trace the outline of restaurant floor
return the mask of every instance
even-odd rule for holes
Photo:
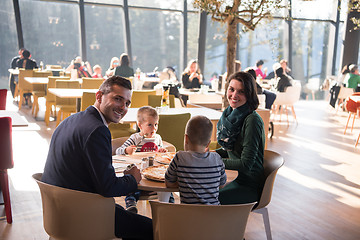
[[[346,136],[343,133],[348,114],[339,110],[338,115],[325,101],[299,101],[295,106],[298,123],[293,122],[292,115],[288,126],[283,115],[283,122],[274,121],[275,127],[274,137],[268,141],[268,149],[281,153],[285,160],[285,165],[279,170],[275,183],[272,200],[268,208],[273,238],[282,240],[295,239],[324,239],[328,240],[337,239],[348,240],[360,238],[360,145],[354,149],[355,141],[360,131],[360,123],[359,119],[355,122],[356,126],[351,134],[348,129]],[[48,239],[42,225],[42,212],[40,195],[38,187],[31,177],[33,173],[42,172],[46,158],[50,139],[55,126],[55,122],[50,122],[50,127],[46,127],[43,121],[44,109],[40,109],[40,114],[37,121],[32,117],[30,108],[24,107],[21,112],[29,122],[29,127],[13,127],[13,152],[15,167],[9,171],[10,181],[10,189],[13,218],[13,224],[6,224],[4,207],[0,204],[0,239],[12,240],[31,239]],[[245,236],[247,240],[259,240],[266,239],[263,223],[261,215],[252,213],[249,219]],[[140,214],[151,216],[150,205],[145,201],[140,201],[138,205]],[[12,99],[8,99],[8,105],[7,110],[17,110],[17,106],[13,104]],[[123,200],[119,199],[118,203],[123,204]]]

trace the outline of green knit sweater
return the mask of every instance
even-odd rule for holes
[[[234,146],[234,150],[217,149],[216,151],[221,155],[225,164],[225,168],[231,170],[238,170],[238,176],[235,180],[241,185],[246,186],[258,192],[262,189],[264,182],[264,172],[263,163],[265,140],[264,124],[261,118],[257,112],[253,110],[245,119],[240,133]]]

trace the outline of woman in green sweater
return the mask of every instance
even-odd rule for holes
[[[238,177],[233,181],[220,190],[219,200],[221,204],[239,204],[259,201],[264,182],[264,174],[263,161],[265,141],[264,124],[260,116],[255,111],[259,104],[256,91],[255,79],[249,73],[243,72],[239,72],[232,74],[229,78],[229,86],[227,90],[227,99],[229,103],[229,107],[225,109],[217,125],[217,139],[222,148],[216,150],[222,157],[226,169],[238,171]]]

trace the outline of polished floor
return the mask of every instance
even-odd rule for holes
[[[312,240],[323,239],[330,240],[334,239],[351,240],[360,239],[360,146],[354,147],[355,141],[360,131],[360,119],[355,120],[355,127],[352,133],[348,130],[347,135],[343,134],[344,128],[347,118],[347,113],[340,111],[336,115],[334,110],[324,101],[299,101],[295,106],[298,123],[294,122],[292,116],[289,117],[290,123],[286,124],[286,117],[282,116],[282,122],[274,121],[275,131],[273,138],[268,142],[268,149],[281,153],[285,159],[285,164],[279,171],[275,183],[272,200],[268,208],[269,212],[273,239],[288,240],[308,239]],[[0,239],[12,240],[31,239],[48,239],[42,225],[42,214],[39,190],[31,175],[43,171],[51,135],[55,127],[55,122],[51,122],[50,127],[46,127],[43,121],[43,108],[37,120],[33,119],[29,107],[24,107],[20,112],[29,122],[29,127],[13,127],[13,152],[15,167],[9,171],[11,198],[13,217],[13,224],[6,224],[4,207],[0,205]],[[261,215],[252,213],[249,220],[245,236],[247,240],[261,240],[266,238]],[[151,216],[149,204],[145,201],[141,201],[139,208],[141,214]],[[9,97],[7,110],[18,110]]]

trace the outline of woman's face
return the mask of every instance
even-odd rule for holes
[[[192,63],[190,66],[190,71],[191,73],[196,72],[197,68],[197,63]]]
[[[114,68],[118,66],[119,65],[119,61],[115,60],[112,64],[113,69]]]
[[[232,79],[229,84],[229,86],[227,90],[227,99],[229,103],[230,106],[234,109],[239,107],[245,104],[247,101],[245,94],[244,89],[243,83],[235,79]]]

